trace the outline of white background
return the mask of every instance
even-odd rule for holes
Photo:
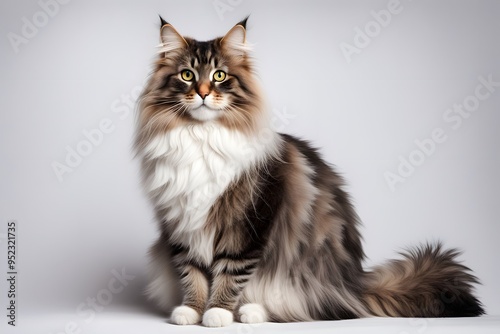
[[[499,255],[500,181],[499,125],[500,87],[455,130],[443,118],[444,112],[473,94],[481,76],[500,81],[500,1],[452,1],[400,0],[401,11],[348,62],[340,47],[343,42],[354,45],[355,27],[362,29],[374,19],[370,12],[387,9],[388,1],[223,1],[226,11],[217,10],[213,1],[89,1],[75,0],[59,5],[58,12],[16,51],[9,40],[9,32],[22,36],[23,17],[30,21],[42,10],[37,1],[3,0],[0,5],[1,48],[0,79],[0,233],[5,233],[7,221],[15,218],[19,224],[18,255],[18,320],[22,323],[27,317],[55,312],[69,312],[69,318],[82,322],[74,309],[106,287],[114,270],[124,269],[136,278],[104,308],[108,311],[125,305],[145,311],[141,290],[145,286],[146,251],[157,235],[152,212],[139,185],[138,164],[131,151],[134,128],[134,109],[125,102],[143,85],[155,58],[159,31],[158,13],[184,34],[204,41],[221,35],[250,13],[247,38],[254,46],[256,65],[271,107],[277,115],[289,114],[294,117],[276,119],[283,131],[310,140],[348,180],[348,188],[364,223],[362,230],[368,266],[396,256],[397,250],[426,241],[441,240],[448,246],[463,249],[462,259],[484,283],[476,289],[489,314],[500,315]],[[434,128],[442,128],[448,139],[392,192],[383,175],[388,171],[397,173],[399,156],[408,157],[417,147],[413,141],[430,137]],[[83,132],[97,128],[103,119],[110,119],[113,130],[74,168],[59,180],[52,166],[55,161],[64,164],[68,152],[86,140]],[[43,330],[56,332],[64,327],[65,320],[45,321]],[[2,279],[0,305],[7,305],[5,283]],[[5,238],[3,234],[1,263],[5,265]]]

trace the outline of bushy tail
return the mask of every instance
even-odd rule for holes
[[[376,267],[366,275],[366,284],[363,299],[371,313],[376,316],[407,317],[465,317],[478,316],[485,313],[481,304],[473,294],[473,284],[479,283],[477,278],[471,274],[471,270],[460,264],[455,260],[459,252],[455,250],[443,250],[442,245],[440,243],[433,245],[428,244],[401,254],[403,258],[399,260],[393,260],[384,265]]]

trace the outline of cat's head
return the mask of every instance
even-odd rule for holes
[[[254,130],[262,111],[261,98],[258,86],[255,81],[246,36],[246,19],[235,25],[225,36],[202,42],[180,35],[172,25],[161,19],[161,37],[160,52],[154,71],[142,97],[140,115],[140,123],[143,131],[167,131],[177,126],[205,122],[213,122],[246,132]]]

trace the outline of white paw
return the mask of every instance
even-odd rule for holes
[[[227,310],[220,308],[211,308],[204,313],[203,318],[202,324],[207,327],[221,327],[230,325],[233,321],[233,313]]]
[[[252,303],[242,305],[239,310],[240,321],[243,323],[249,323],[249,324],[267,322],[267,315],[265,309],[260,304]]]
[[[189,325],[196,324],[200,322],[200,315],[197,311],[192,308],[188,306],[177,306],[173,311],[171,315],[170,320],[173,324],[182,325]]]

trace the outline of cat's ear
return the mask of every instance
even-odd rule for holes
[[[222,39],[221,42],[222,45],[226,50],[228,52],[235,56],[242,56],[246,54],[250,49],[249,45],[246,42],[246,24],[248,17],[243,20],[237,24],[230,30],[226,34]]]
[[[179,34],[173,26],[166,21],[160,16],[161,24],[160,36],[161,40],[161,52],[168,53],[185,47],[187,44],[186,40]]]

